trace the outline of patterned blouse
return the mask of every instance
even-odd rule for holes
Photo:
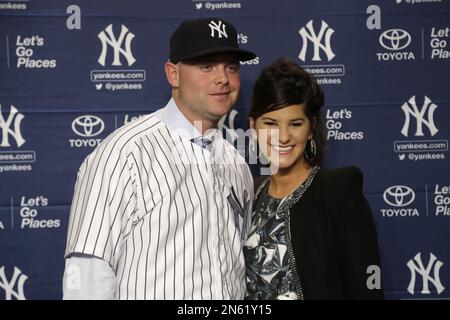
[[[289,208],[299,200],[311,183],[319,167],[314,167],[312,171],[304,183],[291,194],[283,199],[271,197],[268,193],[269,178],[262,183],[255,196],[256,200],[250,232],[244,248],[247,271],[247,281],[248,299],[280,300],[285,299],[303,299],[303,295],[290,240],[290,223]]]

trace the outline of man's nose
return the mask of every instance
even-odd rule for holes
[[[226,66],[216,66],[216,79],[215,77],[216,83],[217,83],[224,84],[222,85],[228,84],[229,80],[226,68]]]

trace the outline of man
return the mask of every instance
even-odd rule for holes
[[[64,299],[242,299],[246,293],[245,270],[242,249],[249,223],[253,198],[253,184],[248,166],[235,149],[223,139],[216,128],[220,118],[228,112],[236,102],[240,90],[239,62],[255,58],[254,53],[239,49],[236,30],[230,23],[217,19],[200,19],[182,23],[172,35],[170,45],[170,59],[165,65],[165,72],[172,89],[172,98],[163,109],[126,125],[114,132],[84,161],[79,170],[70,216],[65,256],[67,260],[63,283]]]

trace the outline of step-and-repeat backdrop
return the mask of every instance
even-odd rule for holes
[[[388,299],[450,298],[450,154],[448,148],[450,133],[450,0],[354,0],[340,1],[318,0],[196,0],[134,1],[0,0],[0,299],[60,299],[67,226],[76,173],[83,159],[112,131],[138,117],[164,106],[171,94],[162,69],[168,55],[170,34],[182,20],[210,16],[221,17],[237,25],[239,45],[256,53],[258,57],[241,65],[242,87],[241,96],[235,109],[221,121],[221,126],[230,130],[247,129],[251,87],[262,67],[282,56],[289,57],[306,68],[316,76],[326,92],[325,122],[327,129],[327,167],[336,167],[353,164],[361,168],[365,176],[364,191],[372,209],[378,232],[382,259],[382,282]]]

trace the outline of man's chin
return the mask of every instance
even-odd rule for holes
[[[217,105],[216,106],[214,109],[213,114],[220,119],[220,118],[225,115],[232,109],[232,105],[229,103],[225,104]]]

